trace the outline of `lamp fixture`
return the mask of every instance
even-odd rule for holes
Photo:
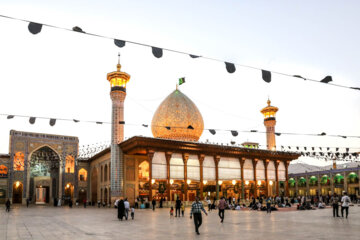
[[[232,180],[232,184],[235,185],[236,184],[236,180]]]
[[[174,181],[173,179],[170,179],[170,183],[171,185],[175,182]]]
[[[245,182],[246,185],[249,185],[249,181],[247,179]]]

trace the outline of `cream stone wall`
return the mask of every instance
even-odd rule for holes
[[[89,195],[89,199],[91,199],[92,194],[95,190],[97,193],[97,201],[105,202],[104,201],[106,198],[108,203],[110,198],[111,200],[110,189],[110,167],[111,169],[110,160],[110,152],[107,153],[95,159],[92,159],[90,163],[90,170],[88,173],[90,194]],[[98,173],[97,178],[97,188],[96,190],[92,189],[91,179],[92,175],[92,174],[95,169],[97,169]],[[105,168],[107,168],[107,173],[105,174]],[[104,175],[108,175],[107,176],[106,180]],[[105,191],[107,196],[105,199]]]

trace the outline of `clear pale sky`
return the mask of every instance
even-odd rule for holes
[[[321,133],[347,135],[360,135],[360,91],[339,88],[273,74],[271,84],[263,82],[260,71],[238,67],[234,74],[226,73],[225,64],[167,52],[159,59],[153,57],[150,48],[128,44],[120,49],[109,40],[92,37],[73,32],[58,30],[44,26],[41,33],[33,35],[27,30],[27,23],[0,18],[0,103],[0,113],[102,121],[111,121],[110,85],[106,79],[106,73],[116,70],[117,52],[121,53],[122,70],[130,74],[131,79],[127,86],[127,97],[125,103],[125,122],[136,124],[150,124],[154,112],[163,99],[174,90],[177,79],[186,76],[186,83],[179,88],[196,103],[203,116],[206,128],[248,130],[265,130],[260,112],[269,95],[273,105],[278,107],[276,132]],[[360,33],[358,29],[360,2],[356,1],[195,1],[75,1],[5,1],[0,2],[0,14],[68,28],[79,25],[85,32],[96,33],[125,40],[136,41],[156,46],[175,49],[243,64],[320,80],[330,74],[336,84],[360,87],[359,47]],[[110,125],[101,125],[58,121],[54,127],[50,127],[47,120],[37,120],[33,126],[24,118],[9,120],[0,115],[0,152],[8,154],[9,129],[26,131],[78,136],[81,144],[91,144],[110,140]],[[349,147],[360,152],[360,139],[290,136],[283,135],[276,139],[279,150],[281,145],[300,146]],[[265,134],[241,134],[233,138],[229,132],[212,135],[205,130],[200,140],[221,143],[252,141],[266,145]],[[150,128],[125,126],[125,137],[137,135],[152,136]],[[305,159],[307,163],[322,164],[314,160]]]

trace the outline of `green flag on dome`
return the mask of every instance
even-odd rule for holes
[[[181,77],[183,78],[179,78],[179,85],[183,85],[181,84],[185,83],[185,77]]]

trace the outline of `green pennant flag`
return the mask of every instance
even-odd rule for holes
[[[183,84],[184,82],[185,84],[185,77],[181,78],[179,78],[179,85]]]

